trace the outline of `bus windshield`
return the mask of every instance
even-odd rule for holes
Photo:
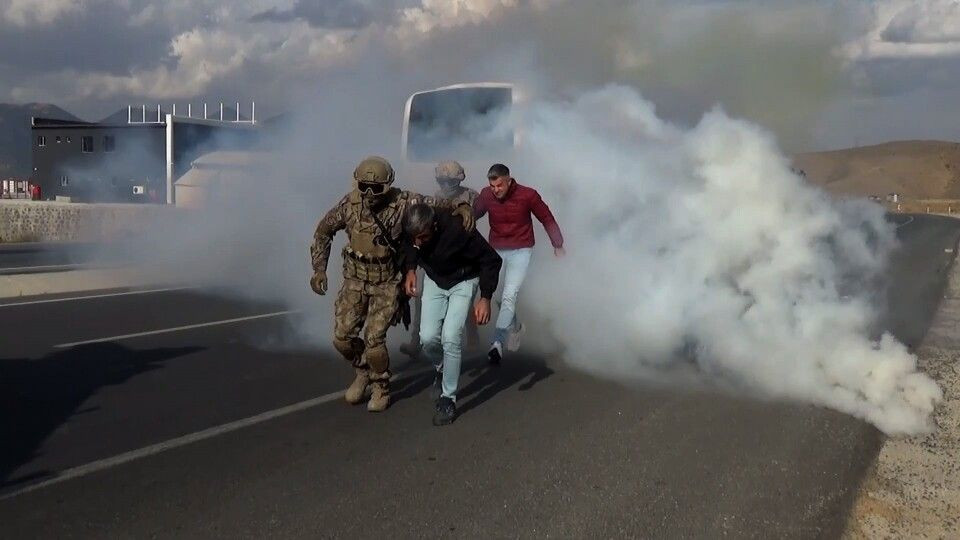
[[[514,133],[508,121],[512,103],[512,89],[508,87],[465,87],[430,91],[415,95],[411,100],[407,126],[407,159],[411,161],[436,161],[446,159],[471,160],[491,160],[504,159],[504,155],[513,149]]]

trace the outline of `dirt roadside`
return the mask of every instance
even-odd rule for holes
[[[904,439],[888,439],[883,445],[875,463],[865,480],[851,513],[844,539],[851,540],[898,538],[960,538],[960,264],[954,261],[942,302],[931,327],[918,351],[920,368],[940,383],[945,398],[934,413],[935,431],[927,435]]]

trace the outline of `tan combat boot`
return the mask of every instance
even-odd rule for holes
[[[371,374],[372,394],[367,407],[369,412],[381,412],[387,409],[390,403],[389,378],[389,373],[383,374]]]
[[[364,399],[370,380],[370,375],[367,367],[355,367],[355,378],[352,383],[345,392],[345,398],[346,402],[353,405],[361,403]]]

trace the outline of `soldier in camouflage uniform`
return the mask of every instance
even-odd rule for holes
[[[367,410],[374,412],[384,411],[389,404],[389,358],[385,342],[387,329],[396,323],[400,304],[400,287],[402,266],[398,251],[402,229],[402,217],[408,207],[419,202],[440,208],[452,209],[463,219],[465,228],[472,231],[474,223],[472,207],[466,204],[459,205],[391,187],[394,180],[394,170],[385,158],[374,156],[363,159],[354,172],[354,187],[318,224],[310,251],[314,274],[311,280],[311,288],[321,296],[327,292],[326,269],[333,237],[338,230],[346,230],[348,242],[343,251],[343,283],[335,304],[334,347],[355,367],[355,379],[345,393],[346,402],[353,404],[363,402],[368,386],[372,386],[372,393]],[[364,328],[364,339],[358,337]]]
[[[464,203],[468,204],[472,207],[475,200],[479,195],[477,191],[461,185],[465,178],[465,171],[461,164],[456,161],[442,161],[435,167],[435,177],[438,184],[439,188],[435,195],[436,198],[452,201],[458,203]]]
[[[441,161],[435,168],[435,177],[438,187],[435,197],[440,200],[449,201],[456,204],[466,203],[472,207],[475,200],[479,195],[477,191],[461,185],[465,178],[465,170],[458,161]],[[413,315],[411,327],[411,342],[401,344],[400,349],[404,354],[414,358],[418,357],[420,352],[419,331],[421,304],[420,298],[413,298]],[[472,320],[471,314],[465,326],[468,345],[476,345],[479,341],[479,335],[477,326]],[[423,282],[423,272],[418,270],[418,290],[422,290]]]

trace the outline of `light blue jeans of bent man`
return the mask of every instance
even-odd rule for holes
[[[431,361],[436,369],[443,371],[441,396],[456,401],[462,358],[462,343],[465,324],[479,284],[479,278],[463,281],[448,290],[441,289],[429,276],[425,276],[421,297],[420,341],[424,356]]]
[[[526,276],[532,253],[532,248],[518,248],[520,249],[496,250],[503,262],[503,282],[501,303],[496,321],[493,342],[504,345],[511,330],[517,328],[516,303],[520,288]]]

